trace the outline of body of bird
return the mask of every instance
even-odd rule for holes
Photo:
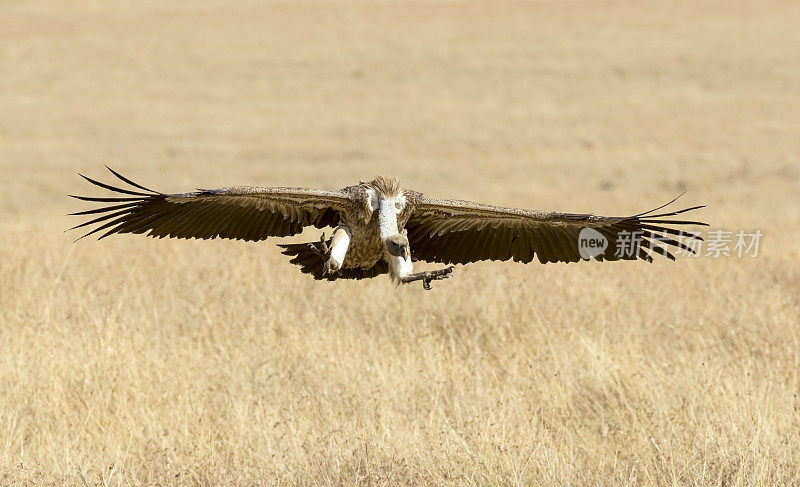
[[[316,279],[363,279],[387,273],[397,283],[420,281],[430,290],[430,281],[449,278],[453,266],[414,274],[412,259],[449,264],[462,264],[482,260],[511,260],[528,263],[536,257],[541,263],[556,262],[635,260],[651,261],[653,253],[675,260],[669,247],[694,252],[684,239],[700,239],[699,235],[674,228],[686,225],[706,225],[701,222],[669,218],[701,207],[699,206],[658,214],[654,212],[664,207],[627,217],[606,217],[583,213],[566,213],[508,208],[465,201],[431,199],[419,192],[402,188],[395,178],[380,177],[335,191],[283,187],[267,188],[245,186],[171,194],[150,190],[109,169],[113,175],[132,188],[121,188],[84,177],[87,181],[118,194],[111,197],[72,196],[81,200],[111,204],[98,208],[77,212],[72,215],[101,215],[72,228],[98,225],[84,236],[100,233],[100,239],[115,233],[134,233],[163,238],[228,238],[255,241],[298,234],[306,227],[333,228],[332,237],[314,242],[283,244],[284,254],[292,256],[291,262]],[[625,252],[612,245],[588,257],[579,251],[580,231],[589,229],[608,242],[617,242],[622,234],[633,235],[637,241]]]

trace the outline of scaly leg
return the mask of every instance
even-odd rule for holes
[[[445,268],[431,271],[427,271],[409,274],[400,278],[400,282],[404,284],[420,280],[423,280],[423,287],[426,291],[431,289],[430,281],[437,280],[441,280],[449,278],[454,270],[454,266],[449,266]]]

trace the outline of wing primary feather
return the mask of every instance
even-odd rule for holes
[[[658,214],[652,215],[647,214],[647,219],[659,218],[664,217],[673,216],[684,213],[694,210],[699,209],[706,207],[706,205],[700,205],[691,207],[676,211],[672,212]]]
[[[639,219],[643,223],[656,223],[660,224],[683,225],[691,225],[706,226],[710,225],[707,223],[695,221],[677,220],[665,220],[643,219]]]
[[[118,233],[123,226],[125,222],[123,222],[112,228],[100,236],[99,235],[98,240],[101,240],[113,234]]]
[[[120,223],[125,221],[126,216],[122,216],[114,220],[107,222],[100,226],[94,229],[80,237],[75,241],[80,240],[93,234]]]
[[[642,246],[639,246],[638,250],[637,257],[649,263],[653,262],[652,256],[649,255]],[[631,256],[632,257],[623,257],[623,259],[628,260],[632,260],[636,258]]]
[[[68,196],[76,199],[84,201],[97,202],[126,202],[124,201],[133,202],[141,202],[146,200],[140,197],[90,197],[75,195],[68,195]]]
[[[667,244],[692,253],[696,253],[694,249],[683,243],[667,237],[663,235],[659,235],[649,231],[643,232],[643,236],[650,239]]]
[[[648,211],[635,215],[632,216],[635,217],[639,217],[650,214],[667,206],[668,206],[676,201],[687,192],[685,190],[670,201],[658,207]]]
[[[676,260],[675,256],[668,251],[664,248],[655,244],[653,241],[648,240],[644,240],[647,244],[647,249],[653,252],[658,253],[668,258],[673,261]]]
[[[131,211],[127,209],[123,209],[123,210],[113,213],[101,216],[68,229],[68,231],[94,224],[103,221],[117,217],[121,215],[127,214]]]
[[[657,231],[691,239],[700,240],[704,239],[698,234],[681,230],[674,229],[667,227],[661,227],[656,225],[644,224],[640,226],[643,229]]]
[[[120,188],[115,187],[95,180],[88,177],[82,174],[78,174],[83,178],[89,182],[95,185],[115,192],[145,197],[149,197],[153,195],[145,193],[137,192]]]
[[[133,219],[129,220],[121,230],[125,233],[129,233],[140,234],[149,231],[154,231],[150,224],[162,217],[165,213],[164,210],[149,214],[138,214]]]
[[[114,170],[107,165],[105,167],[115,176],[124,182],[130,185],[148,192],[152,193],[156,195],[163,195],[163,193],[158,192],[145,187],[130,180]]]
[[[71,213],[66,216],[76,216],[94,214],[112,211],[117,210],[123,208],[131,208],[136,206],[140,203],[128,203],[120,205],[115,205],[103,207],[95,209],[77,212]]]

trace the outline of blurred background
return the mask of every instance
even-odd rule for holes
[[[0,482],[142,484],[163,483],[366,484],[767,484],[799,482],[800,256],[800,4],[792,1],[358,2],[68,2],[0,2],[0,251],[0,440]],[[688,190],[677,205],[708,204],[695,215],[716,229],[764,232],[758,257],[687,258],[672,262],[552,265],[485,262],[461,268],[426,294],[419,285],[396,288],[386,279],[332,284],[313,281],[288,264],[273,243],[163,241],[127,235],[73,244],[78,234],[62,232],[78,222],[64,214],[89,208],[65,194],[98,194],[75,174],[109,180],[104,163],[153,190],[176,192],[238,184],[338,188],[380,175],[396,175],[405,186],[435,197],[451,197],[518,207],[624,216],[653,208]]]

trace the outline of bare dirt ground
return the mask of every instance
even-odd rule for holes
[[[768,485],[800,483],[800,75],[800,3],[790,2],[689,2],[251,2],[0,2],[0,369],[0,484],[195,484]],[[697,215],[718,229],[763,231],[758,257],[686,258],[678,262],[542,265],[485,262],[456,269],[454,277],[425,292],[418,285],[395,288],[386,278],[336,284],[314,282],[291,266],[272,243],[162,241],[129,235],[76,243],[61,231],[78,222],[64,214],[88,208],[64,194],[93,193],[75,172],[103,178],[107,163],[142,183],[169,193],[235,184],[341,187],[378,174],[395,174],[406,186],[440,197],[457,197],[512,206],[617,215],[642,212],[688,189],[680,204],[709,204]]]

